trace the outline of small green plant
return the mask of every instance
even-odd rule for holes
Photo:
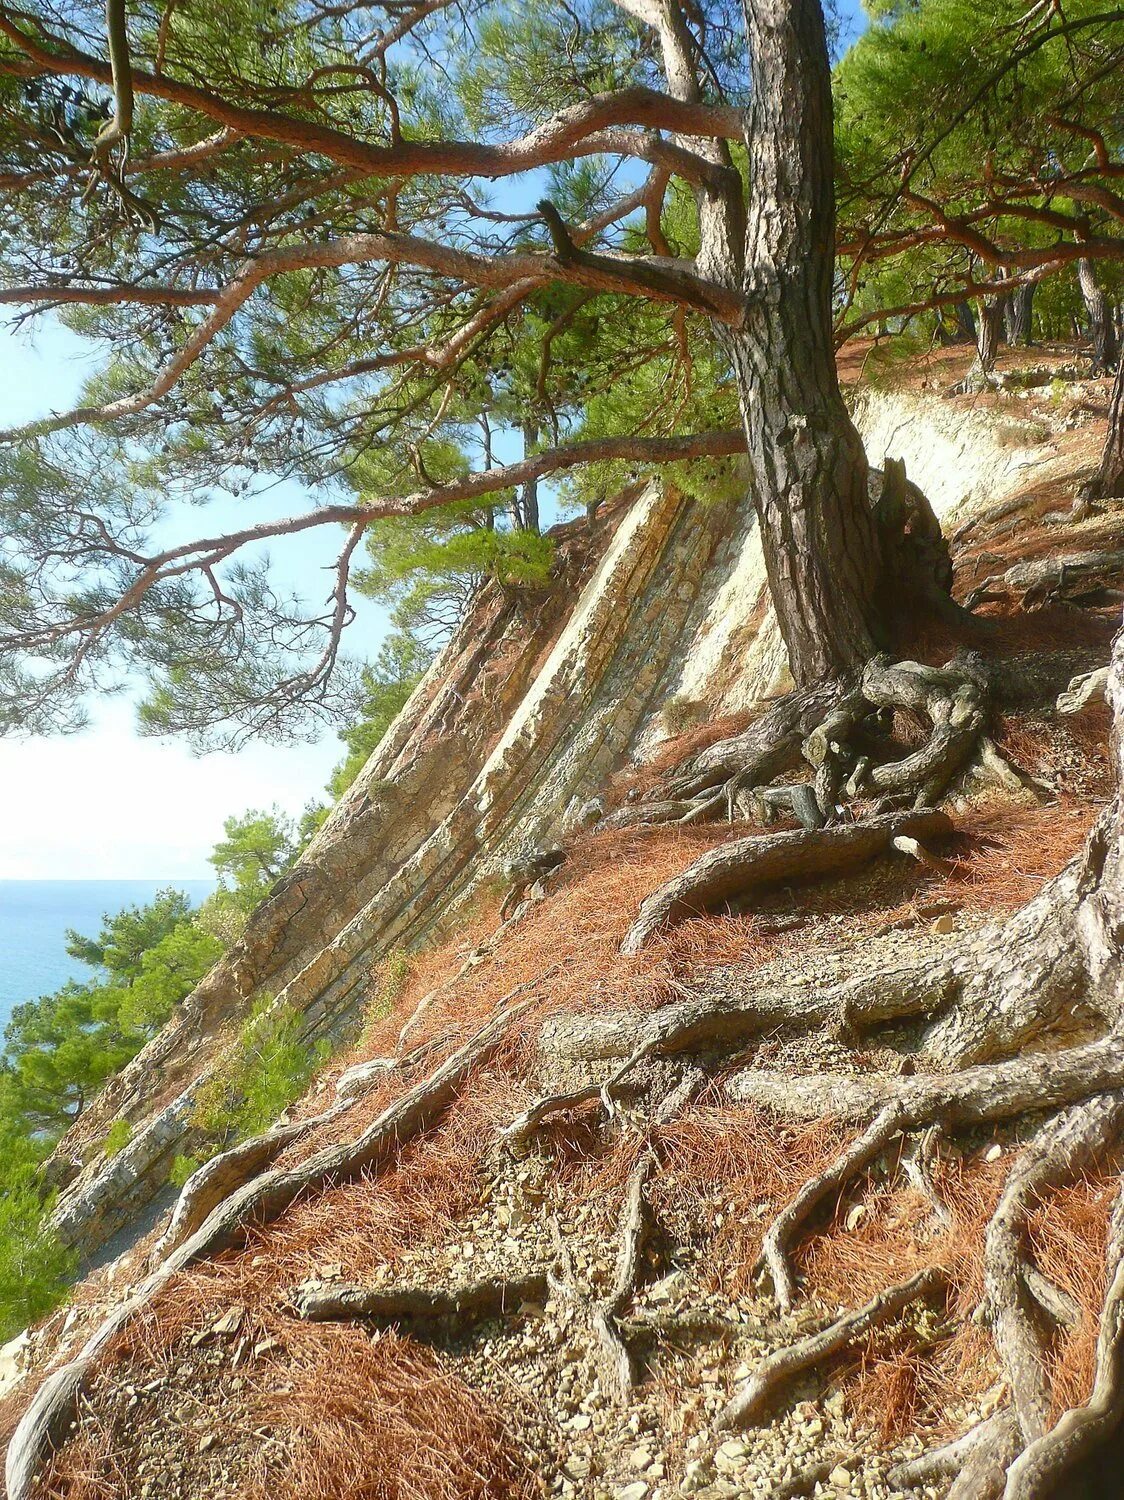
[[[996,424],[995,434],[998,445],[1004,448],[1037,446],[1049,439],[1050,429],[1044,422],[1031,420],[1025,421],[1005,420]]]
[[[413,962],[411,957],[404,949],[394,948],[384,957],[372,976],[374,983],[372,996],[364,1011],[364,1032],[388,1015],[404,992],[413,971]]]
[[[113,1157],[120,1153],[128,1144],[132,1137],[132,1127],[129,1121],[122,1119],[115,1121],[106,1134],[102,1147],[104,1154],[108,1157]]]
[[[678,695],[674,695],[665,701],[660,711],[660,719],[661,727],[668,736],[674,737],[700,724],[705,713],[705,705],[697,701]]]
[[[202,1164],[201,1160],[195,1156],[178,1154],[174,1159],[169,1176],[169,1183],[178,1188],[182,1188],[193,1174]]]
[[[191,1122],[221,1148],[224,1144],[258,1134],[274,1123],[280,1114],[304,1092],[316,1067],[326,1059],[331,1047],[324,1041],[312,1047],[300,1039],[300,1014],[290,1007],[278,1007],[266,996],[254,1008],[231,1051],[219,1069],[197,1091]]]

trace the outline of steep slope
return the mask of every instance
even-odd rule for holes
[[[429,673],[356,783],[289,876],[256,913],[244,938],[206,979],[156,1040],[121,1073],[65,1139],[51,1170],[63,1190],[56,1219],[63,1236],[89,1253],[127,1224],[166,1180],[175,1155],[190,1150],[192,1097],[236,1021],[265,993],[303,1013],[308,1038],[343,1036],[370,996],[369,973],[388,951],[423,941],[523,849],[558,839],[575,813],[633,753],[661,737],[659,711],[670,699],[701,721],[745,710],[784,685],[783,651],[769,610],[760,544],[743,507],[697,500],[651,485],[618,496],[590,531],[577,523],[560,529],[557,582],[547,595],[520,605],[488,591]],[[918,394],[865,391],[854,410],[874,462],[896,457],[923,486],[938,515],[958,521],[1019,487],[1030,471],[1040,483],[1072,462],[994,412],[947,405]],[[97,1148],[117,1118],[134,1127],[129,1146],[107,1163]]]
[[[698,917],[622,952],[641,903],[734,846],[727,825],[587,830],[573,812],[596,792],[631,813],[705,754],[782,675],[752,534],[723,509],[650,489],[620,497],[591,539],[578,527],[561,535],[560,586],[522,622],[491,598],[422,687],[304,862],[175,1024],[67,1149],[93,1145],[121,1102],[140,1126],[121,1163],[92,1157],[61,1202],[64,1222],[96,1244],[161,1182],[170,1151],[190,1139],[190,1096],[256,989],[294,1003],[311,1034],[339,1034],[365,1012],[362,1040],[323,1074],[290,1121],[197,1174],[174,1217],[117,1264],[86,1278],[73,1309],[37,1338],[34,1383],[49,1375],[9,1457],[13,1496],[266,1495],[443,1500],[553,1492],[595,1500],[748,1493],[945,1494],[950,1459],[911,1467],[923,1450],[968,1429],[981,1452],[1010,1417],[998,1351],[971,1316],[989,1269],[980,1253],[1025,1125],[990,1106],[914,1141],[860,1128],[889,1092],[904,1099],[971,1058],[959,1025],[1010,952],[1010,934],[1058,911],[1075,879],[1063,871],[1113,787],[1103,716],[1057,721],[1052,700],[1071,673],[1105,661],[1116,608],[989,604],[988,649],[1005,665],[991,734],[1039,788],[1001,773],[986,802],[972,783],[956,789],[966,826],[950,840],[944,812],[895,813],[885,825],[908,844],[808,885],[796,854],[881,827],[878,818],[809,836],[797,828],[766,839],[775,875],[729,915]],[[960,591],[1008,577],[1011,564],[1118,545],[1118,513],[1055,526],[1085,452],[1082,433],[1055,432],[994,412],[868,392],[858,404],[865,428],[916,471],[945,443],[930,491],[957,530]],[[1055,1411],[1087,1390],[1100,1308],[1112,1165],[1090,1156],[1083,1179],[1042,1186],[1050,1205],[1025,1227],[1058,1320],[1047,1369]],[[567,834],[564,867],[501,925],[496,874],[512,852]],[[1030,1016],[1015,985],[1003,992],[1016,1032],[1097,1046],[1091,1009]],[[1032,1101],[1076,1099],[1101,1065],[1094,1050],[1076,1074],[1032,1075]],[[70,1437],[45,1471],[35,1413],[55,1413]],[[668,700],[703,723],[652,752]],[[406,976],[388,1015],[370,1007],[392,967]],[[1078,982],[1063,951],[1041,994]],[[938,628],[923,654],[943,661],[949,646]],[[754,1273],[765,1251],[774,1291]]]

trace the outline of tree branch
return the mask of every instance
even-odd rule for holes
[[[138,93],[186,106],[245,136],[273,140],[320,154],[340,165],[360,168],[372,175],[406,177],[427,174],[503,177],[603,149],[590,141],[601,130],[625,125],[672,131],[681,136],[732,139],[741,136],[740,112],[725,106],[675,99],[656,90],[638,86],[598,95],[564,109],[517,140],[499,145],[454,141],[399,141],[389,146],[370,144],[334,127],[272,111],[232,103],[206,90],[163,75],[158,76],[133,68],[132,87]],[[0,30],[39,70],[58,76],[82,76],[112,86],[112,66],[52,36],[53,49],[24,31],[0,8]],[[689,154],[645,135],[629,142],[636,154],[675,152],[680,168],[689,166]],[[698,169],[705,172],[707,163],[697,158]]]

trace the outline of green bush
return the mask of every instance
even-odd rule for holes
[[[254,1007],[233,1048],[215,1074],[198,1090],[191,1120],[219,1149],[228,1143],[256,1135],[273,1124],[282,1112],[305,1092],[316,1066],[325,1059],[329,1050],[326,1042],[312,1047],[299,1038],[301,1015],[290,1007],[275,1008],[267,996]]]
[[[7,1340],[63,1301],[76,1271],[76,1255],[62,1244],[47,1222],[50,1203],[41,1198],[37,1176],[38,1163],[26,1139],[11,1130],[0,1130],[0,1343]]]
[[[391,950],[383,959],[372,977],[375,981],[373,993],[364,1011],[364,1028],[365,1032],[388,1015],[404,992],[413,970],[413,958],[403,949],[396,948]]]
[[[178,1188],[182,1188],[193,1174],[202,1164],[199,1158],[189,1155],[177,1155],[174,1159],[171,1171],[169,1175],[169,1182]]]

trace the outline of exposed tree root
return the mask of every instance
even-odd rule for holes
[[[801,1497],[812,1494],[817,1486],[827,1481],[835,1467],[843,1461],[847,1454],[840,1450],[804,1468],[790,1479],[777,1486],[773,1493],[772,1500],[797,1500]]]
[[[1049,1418],[1051,1399],[1043,1358],[1043,1341],[1026,1284],[1027,1256],[1027,1223],[1030,1212],[1045,1191],[1073,1178],[1115,1140],[1124,1124],[1124,1094],[1098,1094],[1054,1117],[1044,1125],[1013,1167],[987,1230],[984,1258],[986,1310],[1024,1440],[1029,1444],[1044,1434]]]
[[[984,603],[1016,601],[1022,610],[1031,611],[1059,602],[1106,604],[1119,602],[1124,571],[1124,551],[1088,551],[1017,563],[1000,574],[989,577],[969,594],[965,604],[971,610]]]
[[[913,1303],[943,1291],[948,1282],[948,1273],[942,1267],[929,1267],[901,1283],[888,1289],[859,1309],[839,1318],[817,1333],[779,1350],[762,1361],[754,1373],[735,1393],[721,1413],[718,1424],[720,1430],[731,1430],[749,1425],[763,1413],[780,1388],[795,1376],[810,1368],[818,1368],[837,1354],[857,1343],[871,1331],[892,1320]]]
[[[553,1270],[454,1288],[303,1287],[292,1300],[305,1320],[359,1319],[437,1332],[516,1312],[553,1294],[585,1324],[596,1346],[602,1389],[613,1403],[627,1403],[642,1370],[633,1354],[641,1341],[738,1337],[739,1324],[706,1311],[632,1310],[645,1274],[651,1181],[662,1160],[662,1128],[719,1069],[736,1063],[725,1098],[765,1107],[781,1118],[854,1123],[855,1136],[802,1183],[765,1229],[760,1256],[782,1310],[791,1308],[799,1291],[792,1264],[801,1240],[882,1159],[911,1176],[947,1227],[950,1212],[936,1185],[932,1160],[938,1142],[985,1123],[1021,1121],[1027,1143],[1012,1165],[985,1235],[983,1308],[1011,1402],[960,1439],[897,1470],[894,1483],[948,1482],[959,1500],[1044,1500],[1060,1477],[1100,1442],[1124,1410],[1124,1201],[1116,1208],[1095,1380],[1089,1403],[1050,1428],[1047,1340],[1079,1310],[1033,1263],[1027,1222],[1045,1196],[1100,1163],[1124,1136],[1124,1020],[1120,962],[1124,932],[1124,816],[1118,801],[1104,812],[1080,856],[1005,924],[936,946],[900,967],[860,964],[849,980],[694,991],[674,980],[679,998],[648,1015],[602,1012],[554,1017],[543,1027],[542,1054],[603,1065],[592,1082],[546,1093],[506,1128],[508,1140],[525,1140],[557,1113],[600,1103],[609,1141],[639,1122],[639,1150],[622,1198],[613,1278],[605,1293],[578,1284],[572,1256],[556,1219]],[[813,797],[826,826],[742,840],[712,851],[646,901],[624,944],[630,953],[670,922],[738,898],[758,883],[834,873],[893,849],[922,861],[950,826],[943,814],[922,808],[879,811],[863,822],[835,823],[840,803],[861,795],[924,803],[935,800],[986,746],[987,683],[970,659],[939,669],[879,660],[868,664],[860,683],[790,695],[743,734],[704,751],[663,796],[664,802],[743,809],[761,789],[761,767],[780,777],[800,755],[814,780],[772,788],[795,808],[794,784]],[[176,1272],[241,1241],[248,1226],[276,1219],[303,1191],[321,1191],[393,1160],[403,1142],[432,1124],[532,1001],[534,984],[520,986],[477,1034],[350,1142],[324,1147],[295,1169],[272,1167],[282,1146],[346,1106],[346,1095],[316,1119],[268,1132],[197,1175],[169,1230],[167,1259],[35,1398],[8,1452],[8,1500],[27,1500],[44,1449],[70,1419],[83,1376],[116,1333]],[[788,1380],[829,1361],[948,1287],[953,1273],[933,1264],[764,1359],[719,1415],[725,1429],[756,1421]],[[794,1048],[815,1032],[829,1039],[837,1072],[783,1070],[752,1050],[764,1037]],[[904,757],[888,754],[884,720],[900,709],[929,720],[925,741]],[[1117,641],[1108,686],[1118,725],[1124,724],[1124,643]],[[868,1055],[843,1073],[840,1041]],[[620,1110],[626,1086],[643,1108]]]
[[[676,922],[711,912],[758,887],[778,882],[815,878],[856,868],[888,850],[896,838],[935,839],[951,833],[952,824],[942,813],[888,813],[864,821],[813,831],[798,831],[740,839],[707,852],[684,871],[648,897],[623,942],[622,952],[635,954],[653,936]]]
[[[863,796],[931,807],[984,746],[989,704],[988,682],[978,660],[967,654],[940,668],[876,656],[852,682],[821,684],[792,693],[770,705],[745,731],[704,749],[641,800],[611,813],[604,825],[619,827],[669,822],[687,824],[711,817],[744,818],[768,826],[782,813],[793,815],[807,832],[835,822],[848,802]],[[885,728],[895,709],[930,719],[931,731],[925,744],[897,758]],[[777,780],[802,765],[811,772],[811,781]]]
[[[196,1231],[213,1211],[246,1182],[258,1177],[289,1147],[351,1109],[364,1090],[356,1086],[323,1112],[289,1124],[274,1127],[217,1155],[201,1165],[184,1183],[167,1229],[153,1248],[152,1262],[156,1266]],[[377,1080],[378,1074],[371,1073],[368,1079],[368,1087]]]
[[[1086,1405],[1067,1411],[1051,1429],[1029,1445],[1010,1467],[1003,1500],[1044,1500],[1053,1493],[1060,1477],[1078,1466],[1117,1430],[1124,1415],[1124,1187],[1116,1198],[1107,1250],[1107,1289],[1101,1316],[1093,1387]]]
[[[1066,715],[1076,714],[1090,704],[1103,699],[1108,680],[1109,670],[1107,666],[1073,677],[1066,689],[1056,699],[1056,708],[1058,713]]]
[[[164,1285],[180,1271],[237,1243],[248,1226],[274,1221],[304,1191],[325,1189],[390,1162],[403,1142],[427,1128],[450,1103],[472,1069],[485,1059],[531,1002],[527,1001],[494,1017],[429,1076],[392,1104],[354,1141],[325,1147],[295,1168],[269,1170],[243,1184],[212,1209],[198,1229],[182,1242],[97,1329],[74,1360],[49,1376],[33,1398],[8,1447],[5,1472],[7,1500],[31,1500],[36,1471],[49,1447],[56,1442],[70,1421],[85,1376],[125,1324],[151,1304]]]
[[[903,1490],[947,1480],[959,1474],[967,1473],[981,1451],[986,1450],[990,1456],[1002,1447],[1002,1434],[1013,1446],[1016,1423],[1013,1414],[1004,1408],[980,1422],[959,1438],[894,1467],[888,1475],[890,1483]],[[989,1456],[987,1463],[991,1468],[995,1461]]]
[[[292,1295],[292,1303],[300,1318],[313,1322],[361,1320],[387,1326],[402,1324],[416,1325],[445,1321],[463,1326],[495,1318],[516,1315],[525,1304],[541,1304],[549,1291],[546,1273],[534,1273],[511,1279],[486,1279],[453,1289],[442,1287],[384,1289],[345,1285],[297,1289]]]

